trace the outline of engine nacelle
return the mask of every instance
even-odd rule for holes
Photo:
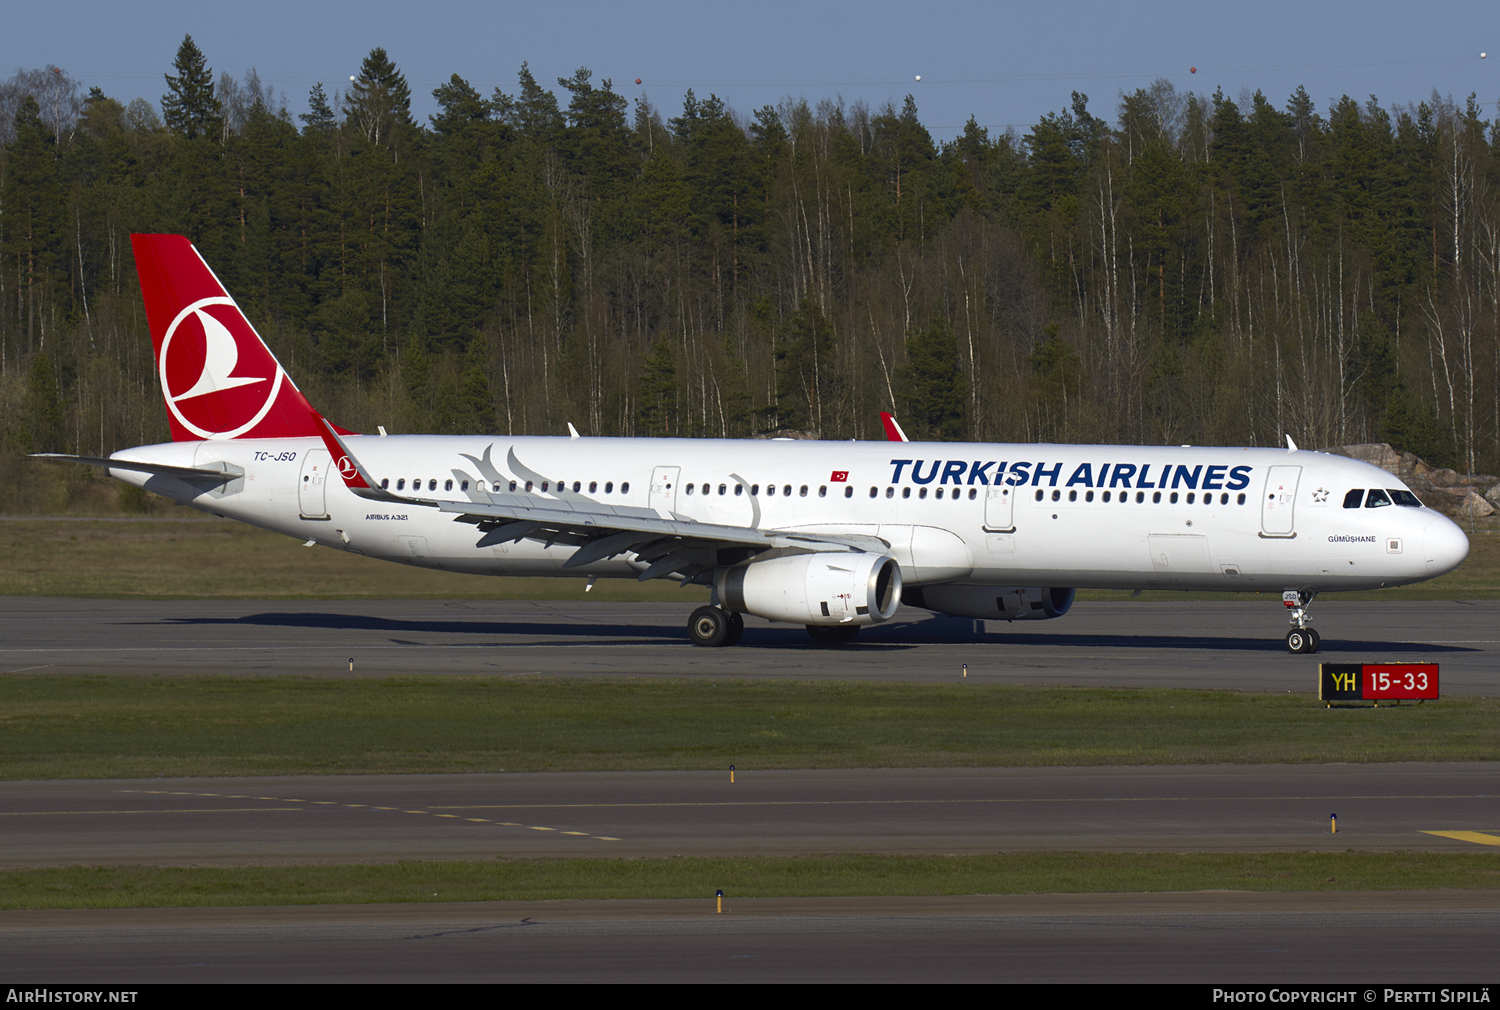
[[[885,621],[894,615],[902,597],[901,569],[893,557],[865,552],[816,552],[769,559],[722,570],[716,579],[720,605],[731,611],[756,615],[767,619],[807,625],[866,625]]]
[[[1076,590],[1071,588],[1006,587],[942,584],[905,588],[902,597],[904,603],[958,617],[1009,621],[1024,620],[1044,620],[1060,617],[1067,613],[1074,601]]]

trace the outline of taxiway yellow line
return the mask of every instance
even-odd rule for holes
[[[1500,836],[1476,831],[1440,831],[1424,830],[1423,833],[1489,846],[1500,846]]]

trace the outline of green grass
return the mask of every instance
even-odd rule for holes
[[[103,521],[15,520],[0,522],[0,555],[8,560],[0,570],[0,595],[106,598],[204,599],[497,599],[659,601],[683,603],[708,599],[703,587],[680,588],[671,581],[603,580],[585,597],[585,578],[492,577],[444,572],[387,562],[324,547],[304,547],[301,541],[231,521]]]
[[[1173,892],[1216,890],[1275,892],[1465,889],[1500,889],[1500,857],[1492,853],[1347,853],[1142,853],[1053,852],[958,856],[837,855],[833,856],[647,859],[510,860],[482,862],[405,862],[396,864],[215,868],[143,867],[44,869],[0,872],[0,909],[230,906],[573,899],[699,898],[705,913],[712,911],[715,891],[723,888],[731,911],[736,898],[1060,893]]]
[[[883,683],[687,681],[519,678],[435,678],[351,679],[22,675],[0,678],[0,777],[9,779],[294,774],[666,769],[910,767],[1362,762],[1491,760],[1500,750],[1500,699],[1465,696],[1421,706],[1327,709],[1310,696],[1165,689],[1101,689]]]
[[[669,581],[602,580],[585,598],[583,578],[501,578],[441,572],[386,562],[323,547],[305,548],[298,540],[230,521],[112,521],[27,519],[0,522],[0,549],[8,563],[0,571],[0,594],[96,598],[395,599],[591,599],[685,603],[707,598],[702,587],[679,588]],[[1459,570],[1426,583],[1392,589],[1325,595],[1324,600],[1500,599],[1500,532],[1481,530],[1471,536],[1471,556]],[[1258,594],[1145,592],[1134,600],[1253,600]],[[1079,599],[1124,602],[1133,599],[1124,591],[1084,590]]]

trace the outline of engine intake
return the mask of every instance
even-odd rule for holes
[[[818,552],[775,558],[721,570],[716,581],[720,605],[731,611],[751,614],[771,620],[809,625],[868,624],[883,622],[894,615],[902,596],[902,578],[899,566],[893,557],[865,552]]]
[[[1024,620],[1044,620],[1060,617],[1067,613],[1074,601],[1076,590],[1071,588],[971,586],[946,584],[906,588],[901,596],[904,603],[958,617],[1009,621]]]

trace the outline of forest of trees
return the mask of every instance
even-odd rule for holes
[[[1338,445],[1382,439],[1465,472],[1500,471],[1500,121],[1485,121],[1475,97],[1393,107],[1345,98],[1320,111],[1301,88],[1286,99],[1182,93],[1165,80],[1118,98],[1112,122],[1081,93],[1022,135],[992,136],[973,122],[951,143],[935,144],[910,96],[900,107],[789,99],[746,115],[688,91],[675,114],[624,97],[584,68],[549,91],[522,65],[516,92],[482,95],[456,74],[433,93],[440,112],[418,124],[405,78],[383,49],[373,49],[344,93],[315,88],[295,120],[253,72],[217,77],[189,37],[166,74],[162,103],[117,100],[48,66],[0,82],[0,512],[44,507],[26,494],[29,451],[100,453],[169,438],[127,237],[132,232],[181,232],[196,244],[314,404],[353,430],[562,434],[571,420],[584,434],[724,437],[807,432],[826,439],[881,438],[878,411],[893,408],[912,438],[1147,443]]]

